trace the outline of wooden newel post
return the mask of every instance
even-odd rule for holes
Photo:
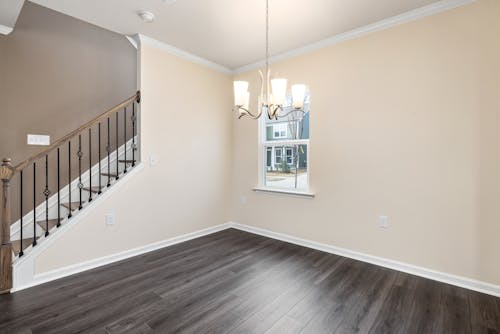
[[[0,179],[2,183],[1,194],[1,209],[0,232],[0,240],[1,244],[0,249],[0,293],[9,293],[13,286],[12,267],[12,246],[10,238],[11,209],[10,202],[10,182],[12,178],[14,170],[11,163],[11,159],[3,159],[0,169]]]

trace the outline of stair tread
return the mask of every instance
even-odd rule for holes
[[[18,256],[21,250],[20,248],[21,244],[19,241],[20,240],[12,240],[12,249],[16,257],[17,256]],[[23,251],[27,248],[32,245],[34,239],[32,238],[24,238],[22,242],[22,247]]]
[[[78,203],[80,202],[73,202],[69,203],[63,203],[60,205],[64,207],[69,210],[74,211],[78,209],[80,204]]]
[[[48,226],[49,230],[50,230],[57,225],[58,221],[57,217],[56,219],[49,219],[48,222]],[[46,230],[46,221],[44,220],[40,220],[42,221],[37,221],[37,224],[44,230]]]
[[[84,187],[83,190],[94,193],[98,193],[100,190],[101,189],[97,186],[92,186],[94,187]]]

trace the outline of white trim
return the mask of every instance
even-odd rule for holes
[[[120,146],[119,149],[110,153],[110,164],[115,169],[118,151],[118,160],[119,159],[124,157],[124,149],[126,149],[129,157],[131,157],[133,138],[132,138]],[[24,237],[28,238],[33,236],[33,231],[32,227],[33,221],[33,209],[23,216],[23,227]],[[97,162],[90,170],[86,170],[82,175],[81,179],[83,184],[88,185],[91,172],[93,180],[98,180],[99,176],[99,163]],[[55,219],[57,214],[57,205],[58,203],[57,194],[55,190],[48,200],[49,215],[49,219]],[[10,228],[11,240],[14,241],[20,239],[20,218],[17,221],[11,224]],[[43,202],[36,207],[37,221],[45,219],[46,204]],[[60,196],[61,204],[68,200],[69,194],[69,184],[60,189]],[[75,176],[71,183],[71,191],[76,195],[73,199],[77,200],[79,177]],[[101,173],[107,172],[107,164],[108,158],[105,153],[105,157],[101,161]],[[66,219],[67,210],[63,208],[61,216],[62,220]],[[43,231],[41,227],[37,226],[37,232]],[[102,182],[102,189],[104,190],[106,185],[105,182]],[[138,143],[139,138],[136,134],[135,143]],[[89,192],[85,192],[85,198],[88,198]],[[98,182],[94,181],[92,186],[96,186]]]
[[[14,28],[3,25],[0,24],[0,34],[6,35],[10,34],[13,30],[13,29]]]
[[[135,38],[131,36],[125,35],[126,38],[130,43],[137,51],[138,48],[138,43]]]
[[[256,192],[270,193],[277,194],[285,195],[289,195],[297,197],[302,197],[313,198],[315,197],[315,193],[307,191],[303,191],[297,190],[299,191],[280,188],[276,188],[261,186],[257,187],[254,187],[252,190]]]
[[[39,254],[45,250],[65,233],[70,230],[84,219],[89,214],[91,209],[98,206],[106,199],[123,186],[125,180],[131,178],[144,168],[144,163],[139,163],[128,172],[121,177],[122,181],[115,184],[109,188],[103,188],[102,194],[95,198],[92,202],[83,204],[83,208],[89,210],[75,211],[71,220],[66,219],[61,223],[61,227],[52,230],[49,237],[41,236],[39,240],[39,244],[35,247],[29,247],[29,252],[27,252],[25,256],[16,259],[13,264],[14,291],[37,285],[42,283],[37,283],[34,271],[34,261]]]
[[[61,278],[132,257],[160,249],[186,241],[221,231],[226,229],[233,228],[251,233],[321,251],[353,259],[425,278],[449,284],[463,288],[500,297],[500,285],[496,285],[464,277],[441,272],[396,261],[317,242],[242,224],[231,222],[197,231],[133,249],[91,260],[37,275],[33,275],[33,261],[30,267],[26,266],[25,270],[19,271],[20,262],[14,264],[14,287],[11,292],[18,291]],[[85,217],[87,210],[76,216],[72,223],[62,227],[68,229],[75,225],[77,219],[81,220]],[[114,192],[110,190],[91,205],[95,205]],[[23,275],[28,275],[31,280],[27,280]],[[24,283],[19,279],[24,277]],[[135,168],[137,171],[142,164]],[[57,234],[63,234],[63,230]],[[57,233],[51,237],[55,238]],[[111,189],[119,188],[117,186]],[[126,177],[130,177],[131,173]]]
[[[496,285],[464,277],[450,274],[389,259],[379,257],[326,244],[300,238],[255,227],[236,223],[230,223],[231,227],[251,233],[294,244],[337,255],[357,260],[406,273],[437,281],[449,284],[463,288],[500,297],[500,285]]]
[[[361,37],[371,33],[383,30],[406,23],[449,10],[472,3],[477,0],[442,0],[432,4],[406,12],[396,16],[343,33],[333,36],[305,46],[270,57],[270,63],[281,61],[333,45],[349,40]],[[234,69],[233,74],[238,74],[263,67],[265,64],[265,59],[257,62]]]
[[[310,143],[310,139],[291,139],[289,140],[280,140],[264,141],[260,144],[267,147],[278,147],[300,145],[309,145]]]
[[[226,223],[175,237],[121,252],[109,255],[77,264],[57,269],[40,274],[31,276],[32,280],[28,282],[20,282],[18,275],[14,275],[14,288],[10,291],[14,292],[22,290],[45,283],[89,270],[116,262],[164,248],[170,246],[197,238],[211,234],[230,228],[231,223]],[[20,271],[14,265],[14,274],[20,274]],[[67,226],[76,224],[73,223]]]
[[[29,246],[29,247],[25,249],[25,255],[22,257],[15,257],[13,264],[14,267],[23,265],[23,263],[28,262],[50,246],[62,235],[64,231],[70,230],[74,226],[90,213],[90,210],[85,210],[87,207],[92,208],[97,206],[123,185],[127,179],[133,176],[143,169],[144,165],[141,161],[135,167],[131,167],[130,171],[125,174],[122,173],[120,178],[121,182],[114,180],[111,183],[111,188],[103,187],[102,193],[93,199],[92,202],[88,202],[82,203],[82,210],[77,210],[73,211],[72,219],[65,218],[61,223],[60,228],[53,228],[49,236],[47,237],[43,234],[39,237],[38,242],[36,247]]]
[[[228,75],[232,75],[233,71],[226,67],[206,59],[193,54],[170,45],[147,36],[140,34],[139,36],[141,43],[152,46],[184,59],[200,65],[206,66],[212,69],[223,73]]]

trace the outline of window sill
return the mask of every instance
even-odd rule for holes
[[[258,192],[286,195],[298,197],[313,198],[315,197],[315,193],[314,193],[307,191],[298,191],[283,189],[272,188],[262,187],[257,187],[253,188],[253,191]]]

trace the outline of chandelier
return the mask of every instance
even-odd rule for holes
[[[258,71],[260,76],[261,88],[260,94],[258,98],[258,107],[256,113],[252,113],[249,108],[250,94],[248,90],[249,84],[247,81],[234,81],[234,94],[235,104],[233,109],[239,113],[239,119],[245,116],[253,119],[257,119],[261,116],[263,112],[267,112],[268,118],[278,120],[278,117],[285,117],[294,112],[300,112],[304,113],[303,108],[306,95],[306,86],[302,84],[291,85],[292,101],[291,106],[285,108],[286,103],[287,85],[287,79],[283,78],[279,78],[271,79],[271,71],[269,65],[269,0],[266,0],[266,41],[265,76],[261,69]],[[285,111],[286,114],[281,114],[280,111]]]

